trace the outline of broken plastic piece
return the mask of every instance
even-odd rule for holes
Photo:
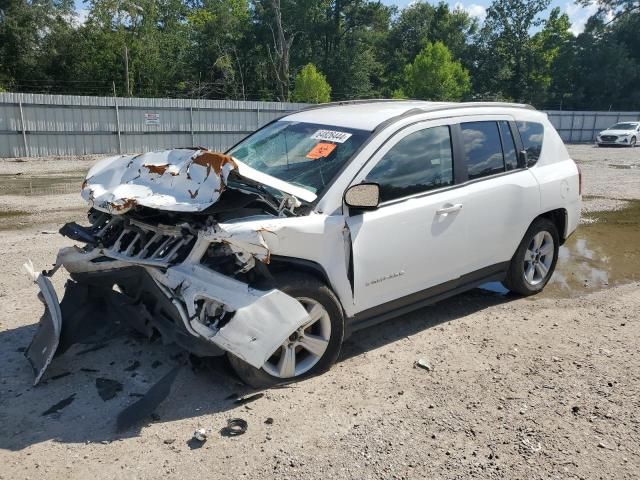
[[[198,440],[196,441],[204,442],[207,440],[207,436],[206,429],[204,428],[200,428],[195,431],[193,435],[193,439]]]
[[[73,402],[75,398],[76,393],[73,393],[73,394],[66,398],[58,402],[52,406],[40,415],[44,416],[58,412]]]
[[[431,365],[424,359],[420,359],[414,364],[417,366],[428,371],[431,371],[432,369]]]
[[[95,381],[96,387],[99,395],[103,401],[107,401],[116,397],[118,392],[121,392],[123,389],[123,385],[118,381],[106,378],[97,378]]]
[[[239,405],[243,405],[257,400],[263,397],[265,393],[256,393],[256,394],[241,398],[237,398],[234,402],[234,404]]]
[[[30,262],[24,265],[26,270],[32,277],[40,289],[40,297],[45,305],[45,311],[40,320],[37,331],[25,353],[25,356],[29,361],[34,371],[35,378],[34,385],[39,383],[46,369],[50,363],[58,347],[61,332],[62,318],[60,307],[55,290],[49,278],[39,274],[35,274],[33,270],[33,266]]]
[[[92,232],[90,228],[84,227],[80,225],[75,222],[70,222],[62,226],[59,230],[60,234],[74,240],[82,242],[89,244],[96,244],[96,239]]]
[[[182,366],[176,366],[150,388],[146,394],[137,401],[126,408],[118,415],[117,422],[117,431],[120,432],[126,430],[142,420],[150,416],[160,404],[169,395],[172,386],[179,371]]]

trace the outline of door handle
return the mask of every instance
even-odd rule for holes
[[[436,211],[437,216],[438,215],[447,215],[447,214],[456,212],[461,210],[463,206],[462,204],[446,204],[446,205]]]

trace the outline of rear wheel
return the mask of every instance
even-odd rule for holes
[[[260,369],[253,367],[232,354],[228,354],[230,363],[240,378],[246,383],[259,389],[280,383],[295,381],[324,372],[337,360],[342,343],[344,332],[344,320],[340,303],[327,285],[312,276],[300,273],[288,273],[276,277],[276,288],[297,299],[308,312],[308,321],[299,328],[278,348]]]
[[[551,277],[556,265],[559,246],[559,235],[555,224],[547,218],[538,218],[532,224],[527,231],[511,261],[508,272],[503,284],[506,288],[515,293],[526,296],[536,294],[543,290]]]

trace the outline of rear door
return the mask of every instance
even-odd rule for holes
[[[381,203],[377,211],[353,212],[346,219],[350,231],[352,243],[354,301],[358,312],[381,306],[376,314],[417,301],[421,292],[428,288],[456,278],[464,271],[464,264],[459,260],[463,257],[467,235],[467,225],[470,215],[462,190],[454,188],[454,172],[456,160],[453,153],[452,130],[445,121],[432,121],[412,125],[395,134],[372,158],[351,184],[367,181],[378,183],[381,189]]]
[[[509,261],[514,253],[528,227],[540,210],[540,196],[538,183],[526,166],[520,163],[517,152],[522,149],[515,122],[508,116],[478,116],[459,119],[460,137],[464,158],[466,181],[463,188],[469,215],[467,223],[468,241],[465,260],[469,272],[475,271]]]

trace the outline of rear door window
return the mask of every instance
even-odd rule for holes
[[[527,160],[528,166],[534,165],[539,159],[542,147],[544,131],[544,127],[542,124],[535,122],[517,121],[517,126],[525,149],[527,153]]]
[[[463,143],[469,181],[475,179],[503,172],[505,171],[505,164],[502,149],[500,135],[497,122],[493,121],[482,121],[480,122],[469,122],[461,124]]]
[[[509,123],[506,121],[500,121],[499,124],[506,168],[507,171],[513,170],[518,168],[518,161],[515,143]]]

